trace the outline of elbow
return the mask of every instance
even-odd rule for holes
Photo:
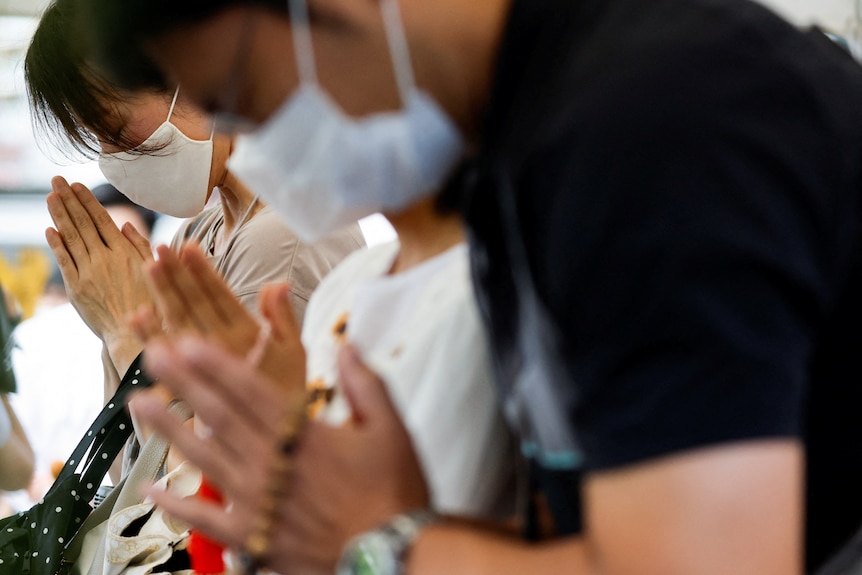
[[[18,445],[16,446],[7,446],[13,448],[14,452],[11,457],[4,457],[0,466],[0,489],[8,491],[12,491],[26,488],[33,479],[35,465],[33,452],[28,445]]]

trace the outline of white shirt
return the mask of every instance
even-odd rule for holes
[[[32,446],[35,457],[35,471],[37,475],[49,474],[53,461],[65,462],[104,405],[104,375],[101,359],[102,341],[87,327],[70,302],[59,306],[42,310],[18,326],[13,333],[15,344],[11,356],[17,383],[17,393],[10,396],[10,402]],[[16,504],[26,506],[26,502],[16,500]]]
[[[382,377],[411,435],[431,491],[432,502],[438,511],[497,519],[510,512],[515,462],[510,436],[498,408],[492,382],[487,343],[476,308],[470,279],[467,248],[463,243],[398,275],[388,275],[400,247],[396,242],[353,253],[321,282],[308,305],[302,337],[307,353],[308,385],[334,387],[337,379],[336,356],[344,335],[362,354],[369,367]],[[350,414],[342,394],[337,394],[320,415],[325,421],[340,425]]]

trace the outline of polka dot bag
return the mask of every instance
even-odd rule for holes
[[[141,355],[131,366],[115,394],[95,420],[70,457],[45,497],[30,509],[0,520],[0,575],[66,575],[73,564],[65,558],[65,552],[80,526],[93,509],[91,503],[101,482],[133,431],[131,420],[125,408],[130,392],[152,382],[140,368]]]

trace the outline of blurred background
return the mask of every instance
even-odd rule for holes
[[[37,300],[51,272],[53,262],[44,239],[44,231],[51,223],[44,202],[51,176],[61,175],[72,181],[79,181],[91,187],[104,181],[95,162],[75,163],[53,150],[49,143],[38,144],[31,128],[23,81],[22,60],[37,18],[47,2],[43,0],[0,0],[0,282],[11,290],[20,303],[26,316],[32,314]],[[829,31],[846,37],[855,50],[860,44],[860,7],[862,0],[760,0],[799,25],[817,24]],[[388,226],[377,218],[371,218],[362,225],[371,244],[392,237]],[[153,238],[156,243],[169,241],[177,223],[161,217]]]

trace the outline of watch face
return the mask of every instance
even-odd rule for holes
[[[398,565],[391,539],[382,533],[376,532],[371,532],[364,535],[354,542],[343,558],[338,570],[338,575],[396,575],[398,571]]]

